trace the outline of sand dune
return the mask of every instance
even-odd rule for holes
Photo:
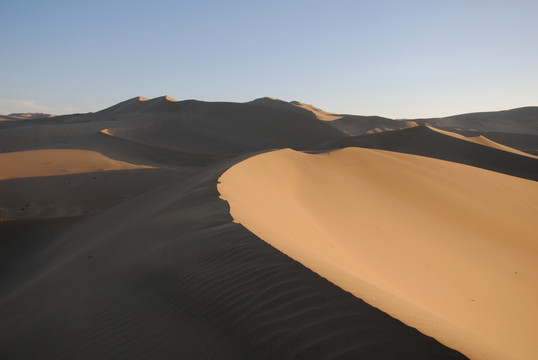
[[[456,133],[444,130],[438,129],[434,127],[428,126],[428,128],[434,131],[459,139],[476,143],[482,145],[501,150],[524,156],[530,157],[538,160],[538,157],[510,147],[493,141],[487,138],[482,135],[469,137]]]
[[[458,133],[468,137],[475,137],[481,135],[491,140],[503,145],[525,152],[525,153],[537,156],[538,154],[538,135],[530,134],[501,133],[499,132],[480,132],[469,130],[463,130]]]
[[[179,100],[164,96],[152,99],[137,97],[97,112],[0,123],[0,334],[0,358],[4,359],[202,359],[465,359],[457,350],[479,355],[489,340],[495,342],[487,354],[507,352],[512,359],[530,354],[526,327],[536,317],[532,309],[521,319],[524,308],[535,296],[526,286],[535,279],[536,249],[521,232],[532,224],[528,218],[536,213],[535,182],[513,177],[537,178],[536,159],[479,138],[470,140],[422,126],[401,130],[419,124],[376,117],[329,114],[311,105],[265,98],[242,104]],[[217,178],[226,178],[238,168],[247,167],[245,183],[235,198],[267,230],[295,249],[320,276],[233,221],[227,203],[218,197]],[[447,161],[361,149],[313,156],[288,150],[254,156],[265,151],[287,147],[315,152],[346,146],[377,147],[441,158]],[[467,121],[462,117],[443,130],[481,136],[474,124],[490,129],[487,119]],[[496,121],[522,120],[520,129],[533,126],[532,108],[502,113]],[[497,133],[520,150],[536,148],[535,136]],[[349,284],[363,286],[365,298],[379,300],[380,311],[345,290]],[[249,170],[261,158],[272,159],[252,175]],[[498,298],[491,300],[492,278],[497,276]],[[246,200],[240,196],[267,184],[263,191]],[[344,133],[386,131],[395,131],[352,137]],[[500,302],[517,310],[498,314]],[[327,264],[328,274],[318,270],[312,264]],[[346,227],[350,218],[354,223],[352,240]],[[357,258],[355,252],[365,243],[369,248]],[[520,223],[506,242],[506,230]],[[437,338],[428,337],[399,319]],[[397,236],[402,241],[383,247]],[[358,212],[342,211],[360,205]],[[388,260],[393,265],[389,270],[382,267]],[[451,338],[456,327],[465,328]],[[358,152],[359,157],[340,155]],[[448,286],[441,279],[454,279]],[[452,350],[436,340],[457,348]],[[526,246],[525,259],[519,259]]]
[[[325,121],[332,121],[340,119],[343,115],[334,114],[327,112],[312,105],[306,104],[297,101],[293,101],[289,103],[295,106],[306,110],[311,112],[315,115],[317,119]]]
[[[33,120],[43,118],[51,118],[57,116],[53,114],[37,113],[11,113],[13,114],[5,115],[0,115],[0,121],[10,121],[29,120]]]
[[[472,130],[486,132],[500,132],[511,133],[534,134],[538,134],[538,106],[525,107],[508,110],[491,112],[483,112],[464,114],[435,119],[427,119],[415,120],[419,123],[438,127],[451,128],[455,130]]]
[[[478,140],[461,136],[456,134],[426,126],[419,126],[412,128],[394,131],[350,137],[318,146],[318,149],[328,150],[349,147],[362,147],[393,151],[424,156],[461,163],[506,174],[533,180],[538,180],[538,160],[533,156],[484,139]]]
[[[219,192],[230,204],[233,218],[263,239],[326,278],[383,310],[473,358],[482,359],[530,359],[538,356],[535,344],[535,325],[538,321],[534,303],[538,300],[536,255],[538,250],[536,239],[538,211],[538,183],[476,168],[423,157],[368,149],[349,148],[328,154],[312,155],[285,150],[259,155],[234,166],[220,178]]]
[[[336,120],[342,117],[341,115],[329,113],[312,105],[301,103],[303,102],[295,101],[287,102],[279,99],[268,97],[263,98],[259,98],[249,102],[248,104],[251,104],[261,106],[277,108],[283,109],[309,115],[323,121],[331,121]]]
[[[489,132],[511,133],[518,134],[538,134],[538,107],[524,107],[505,111],[474,113],[458,115],[440,118],[396,120],[375,116],[342,115],[341,118],[330,122],[331,125],[352,136],[383,131],[396,130],[409,127],[413,124],[420,125],[427,125],[445,129],[455,132],[462,132],[471,130],[483,134]]]
[[[0,201],[0,220],[57,218],[92,214],[114,206],[133,198],[165,183],[171,181],[177,177],[174,171],[163,169],[138,169],[130,170],[126,169],[61,175],[12,179],[0,181],[1,196]]]
[[[237,158],[208,166],[185,179],[168,184],[93,216],[66,223],[63,218],[40,221],[11,222],[9,227],[0,227],[0,256],[11,261],[3,264],[5,271],[0,279],[0,333],[0,355],[5,358],[75,359],[79,358],[124,359],[182,358],[187,359],[465,359],[462,355],[392,318],[332,284],[262,241],[240,225],[233,223],[226,202],[220,200],[216,187],[218,177],[230,166],[243,159]],[[40,234],[40,247],[30,234]],[[27,339],[34,339],[29,347]]]
[[[271,107],[262,107],[250,104],[218,103],[191,102],[170,103],[182,108],[175,116],[157,115],[152,118],[152,122],[142,126],[125,128],[109,128],[108,131],[118,137],[145,144],[180,151],[210,154],[232,155],[267,149],[289,147],[297,149],[305,149],[323,142],[332,141],[345,137],[343,133],[331,127],[327,123],[317,120],[310,115]]]
[[[152,167],[141,165],[130,164],[122,161],[110,159],[99,153],[95,152],[73,149],[52,149],[50,150],[39,150],[0,154],[0,180],[34,177],[84,173],[100,171],[136,169],[146,169]]]

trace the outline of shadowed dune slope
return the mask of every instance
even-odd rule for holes
[[[371,149],[348,148],[327,154],[311,155],[289,150],[282,150],[259,155],[233,166],[219,179],[219,192],[231,205],[231,213],[235,220],[269,243],[346,290],[469,356],[478,359],[531,359],[537,356],[535,333],[538,316],[534,306],[538,300],[537,228],[538,208],[538,183],[481,169],[430,158]]]
[[[419,124],[425,124],[439,127],[452,128],[458,130],[467,130],[496,132],[530,134],[538,134],[538,106],[525,107],[501,111],[471,113],[451,116],[442,118],[432,119],[420,119],[414,120]]]
[[[354,135],[387,130],[395,130],[409,126],[405,121],[394,120],[378,116],[364,116],[358,115],[336,114],[327,112],[314,106],[297,101],[288,102],[278,99],[267,97],[252,100],[249,104],[260,106],[284,109],[293,112],[304,114],[317,119],[328,122],[329,125],[349,135]]]
[[[320,144],[339,144],[349,137],[335,127],[335,115],[309,105],[266,98],[247,103],[215,103],[192,100],[178,101],[165,96],[153,99],[134,98],[95,113],[77,114],[23,121],[0,121],[0,159],[9,159],[13,170],[1,165],[0,204],[0,359],[376,359],[465,359],[462,354],[373,307],[334,284],[294,260],[233,221],[227,203],[219,198],[217,179],[232,166],[257,152],[288,147],[301,150],[324,151]],[[441,136],[452,160],[469,156],[477,163],[493,162],[500,168],[510,159],[514,174],[531,163],[520,163],[522,156],[472,143],[476,147],[520,157],[501,160],[497,153],[481,153],[479,149],[453,150],[466,141],[430,131],[424,137]],[[361,131],[393,130],[417,124],[375,117],[356,117],[348,124],[351,130],[357,120]],[[398,231],[414,223],[417,230],[431,225],[417,217],[405,223],[389,209],[385,220],[397,219]],[[500,254],[498,261],[512,271],[511,247]],[[525,261],[515,271],[523,284],[530,277]],[[290,244],[303,239],[300,231],[285,232]],[[308,180],[293,185],[304,195],[310,187]],[[281,174],[289,158],[275,164],[275,174]],[[306,211],[317,196],[305,196],[306,205],[297,212]],[[337,211],[318,221],[321,227],[338,215]],[[316,192],[331,197],[332,186],[324,186]],[[483,248],[472,248],[472,256],[482,259]],[[272,225],[271,213],[257,219]],[[451,303],[454,294],[447,294],[439,303]],[[381,185],[398,175],[391,174],[377,182]],[[511,280],[502,272],[500,287]],[[322,180],[332,172],[323,171],[315,176]],[[532,197],[520,198],[521,205],[533,202]],[[295,164],[281,179],[296,173]],[[318,251],[323,246],[306,249],[303,254]],[[432,147],[423,144],[420,151],[429,152]],[[476,297],[476,305],[483,306],[483,297]],[[403,260],[395,256],[396,271]],[[417,201],[424,201],[424,195],[418,191]],[[432,300],[438,293],[433,283]],[[418,253],[430,249],[412,248]],[[259,207],[250,212],[269,210]],[[453,212],[456,223],[460,212]],[[336,192],[346,198],[348,193]]]
[[[0,357],[7,359],[171,359],[414,359],[464,359],[462,355],[377,310],[325,280],[256,237],[240,225],[232,222],[226,202],[220,200],[216,187],[218,177],[238,159],[208,167],[187,179],[166,185],[94,216],[82,218],[66,225],[61,233],[45,229],[64,226],[51,220],[45,224],[26,222],[23,226],[29,230],[33,225],[41,230],[43,246],[36,249],[22,234],[12,229],[3,233],[3,244],[18,244],[7,249],[16,253],[21,262],[10,264],[9,269],[17,269],[23,261],[26,271],[10,271],[2,275],[3,284],[0,296]]]
[[[250,104],[230,103],[212,103],[193,100],[173,101],[168,96],[149,100],[137,98],[131,99],[96,113],[57,117],[53,120],[34,120],[30,126],[28,121],[18,124],[0,124],[0,152],[9,152],[48,148],[74,148],[82,142],[88,147],[88,138],[104,130],[106,134],[161,149],[176,151],[186,154],[200,154],[224,156],[237,155],[245,152],[281,148],[307,149],[321,143],[338,140],[346,135],[314,117],[309,111],[298,111]],[[299,109],[292,105],[288,104],[291,109]]]
[[[474,136],[465,136],[461,134],[454,132],[444,130],[429,126],[426,126],[430,129],[439,133],[459,139],[493,148],[532,158],[538,159],[538,157],[533,155],[508,146],[491,140],[486,137],[482,135]]]
[[[349,147],[360,147],[387,150],[430,157],[460,163],[532,180],[538,180],[538,159],[530,155],[520,154],[477,143],[445,134],[426,126],[420,126],[403,130],[350,137],[320,146],[317,148],[328,150]]]
[[[282,100],[268,97],[259,98],[247,103],[249,104],[261,106],[278,108],[303,114],[325,121],[330,121],[338,119],[342,116],[341,115],[329,113],[312,105],[306,104],[296,101],[287,102]]]
[[[72,216],[93,213],[112,206],[145,192],[174,178],[177,174],[171,170],[154,168],[144,165],[138,165],[109,158],[98,152],[76,149],[45,149],[0,154],[0,219],[24,219]]]
[[[469,131],[473,131],[482,133],[491,132],[522,134],[538,134],[538,107],[532,106],[502,111],[464,114],[440,118],[418,119],[394,120],[376,116],[341,115],[340,118],[330,122],[331,125],[351,136],[390,130],[395,130],[402,129],[414,125],[427,125],[445,129],[456,132]]]
[[[153,117],[151,122],[144,126],[129,128],[112,128],[108,129],[109,134],[115,136],[146,144],[175,150],[211,154],[227,155],[259,150],[290,147],[296,149],[306,149],[321,143],[341,139],[346,135],[310,115],[282,109],[249,104],[193,102],[175,103],[183,109],[172,115],[161,114]]]
[[[377,116],[344,115],[339,119],[330,122],[329,125],[351,136],[388,131],[398,130],[412,126],[415,123],[404,121],[394,120]]]
[[[469,130],[462,130],[457,132],[464,136],[468,137],[472,137],[483,136],[487,138],[500,144],[505,145],[512,148],[517,149],[531,155],[538,156],[538,134],[520,134],[512,133],[490,132],[481,132]]]
[[[49,176],[4,180],[0,180],[0,220],[27,219],[35,219],[55,217],[69,217],[94,213],[126,201],[174,179],[179,178],[186,175],[163,169],[137,169],[133,170],[120,170],[93,172],[55,176]]]

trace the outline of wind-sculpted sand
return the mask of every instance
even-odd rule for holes
[[[399,121],[379,117],[332,114],[304,103],[262,98],[246,103],[180,101],[164,96],[151,99],[135,97],[94,113],[0,120],[0,359],[72,360],[77,359],[263,359],[460,360],[469,355],[477,358],[536,359],[531,346],[532,324],[536,323],[536,294],[529,284],[536,283],[537,246],[529,237],[535,232],[538,159],[503,148],[503,144],[536,154],[536,108],[523,109],[440,121],[450,130],[473,136],[497,129],[495,146],[423,126],[424,121]],[[316,153],[356,145],[427,156],[432,158],[355,148],[319,155],[291,151],[263,152],[287,148]]]
[[[223,199],[229,202],[234,220],[291,257],[358,297],[474,359],[532,359],[538,356],[535,339],[538,314],[535,309],[538,298],[537,228],[538,208],[538,183],[469,166],[423,157],[377,150],[349,148],[325,154],[313,155],[287,150],[261,154],[235,165],[220,178],[219,190]]]
[[[438,129],[434,127],[428,126],[429,129],[455,138],[467,141],[486,146],[500,150],[513,153],[515,154],[533,158],[538,160],[538,157],[531,154],[526,153],[502,144],[500,144],[485,137],[481,135],[472,137],[466,136],[456,133],[444,130]]]
[[[35,177],[86,173],[100,171],[120,170],[143,169],[148,169],[153,167],[149,166],[131,164],[123,161],[114,160],[94,151],[90,151],[74,149],[48,149],[46,150],[36,150],[16,152],[0,154],[0,180]]]
[[[465,357],[372,307],[319,276],[261,240],[242,226],[232,222],[226,202],[219,199],[216,180],[227,168],[245,158],[237,158],[201,169],[186,179],[174,181],[91,217],[69,218],[11,222],[0,227],[1,249],[0,308],[1,320],[0,355],[6,359],[171,359],[413,359],[459,360]],[[30,347],[27,339],[34,339]]]

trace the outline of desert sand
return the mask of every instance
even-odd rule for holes
[[[137,169],[145,169],[152,168],[151,166],[137,165],[108,158],[100,153],[89,151],[73,149],[54,149],[50,150],[39,150],[0,154],[0,180],[23,178],[85,173],[101,171]]]
[[[286,150],[262,154],[233,166],[220,178],[219,190],[223,198],[229,202],[234,220],[277,248],[329,280],[395,317],[473,358],[482,359],[493,358],[529,359],[538,356],[535,341],[535,328],[538,318],[534,305],[538,299],[538,273],[536,236],[538,212],[538,186],[536,182],[449,162],[386,151],[350,148],[325,154],[312,155]]]
[[[431,126],[426,126],[430,129],[437,132],[459,139],[476,143],[482,145],[516,154],[533,158],[537,159],[538,157],[527,153],[496,142],[491,140],[487,138],[482,135],[476,136],[465,136],[454,132],[438,129]]]
[[[94,113],[55,116],[3,117],[0,126],[0,358],[10,359],[360,359],[455,359],[496,357],[531,359],[535,355],[528,345],[537,311],[523,309],[536,301],[536,294],[527,285],[536,280],[536,245],[528,236],[528,231],[536,232],[536,181],[538,177],[538,154],[537,108],[531,107],[496,113],[470,114],[441,119],[400,121],[373,116],[331,114],[311,105],[268,98],[242,103],[179,100],[164,96],[151,99],[137,96]],[[491,282],[495,282],[497,298],[491,299]],[[499,144],[479,138],[474,142],[464,138],[482,136]]]

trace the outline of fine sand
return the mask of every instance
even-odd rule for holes
[[[94,113],[43,117],[6,118],[0,124],[0,359],[8,359],[336,359],[465,359],[466,355],[479,358],[533,359],[531,323],[536,322],[536,294],[528,285],[536,281],[536,245],[527,237],[536,216],[536,181],[538,177],[537,159],[480,138],[471,140],[424,126],[424,121],[398,121],[379,117],[330,114],[311,105],[265,98],[243,103],[180,101],[164,96],[152,99],[136,97]],[[537,150],[535,107],[496,113],[471,114],[440,121],[447,130],[478,137],[485,130],[497,129],[495,141],[524,150]],[[263,152],[286,148],[316,153],[352,146],[376,148],[437,158],[353,148],[319,156],[289,150]]]
[[[351,147],[360,147],[394,151],[399,152],[430,157],[473,166],[523,178],[538,181],[538,160],[533,155],[522,153],[517,150],[485,140],[473,141],[473,137],[466,137],[446,131],[442,131],[428,126],[418,126],[407,129],[348,137],[337,141],[320,145],[315,149],[322,150],[327,150]]]
[[[50,150],[42,150],[26,151],[0,154],[0,180],[35,177],[86,173],[100,171],[120,170],[143,169],[151,168],[150,166],[138,165],[128,163],[109,158],[97,152],[73,149],[52,149]]]
[[[221,162],[198,170],[185,179],[176,180],[92,216],[73,218],[16,221],[0,226],[2,273],[0,280],[0,357],[7,359],[171,359],[436,359],[461,359],[465,357],[367,304],[314,273],[264,242],[240,225],[233,223],[226,202],[219,199],[217,177],[244,157]]]
[[[538,207],[538,183],[472,167],[429,158],[376,150],[349,148],[325,154],[312,155],[286,150],[262,154],[235,165],[220,178],[219,193],[229,202],[234,220],[277,248],[329,280],[395,317],[475,359],[530,359],[538,357],[535,334],[538,317],[535,307],[538,297],[537,229]]]
[[[538,157],[510,147],[496,142],[491,140],[487,138],[482,135],[476,136],[465,136],[457,133],[444,130],[438,129],[434,127],[428,126],[428,128],[434,131],[459,139],[490,147],[496,149],[505,151],[524,156],[530,157],[538,160]]]

